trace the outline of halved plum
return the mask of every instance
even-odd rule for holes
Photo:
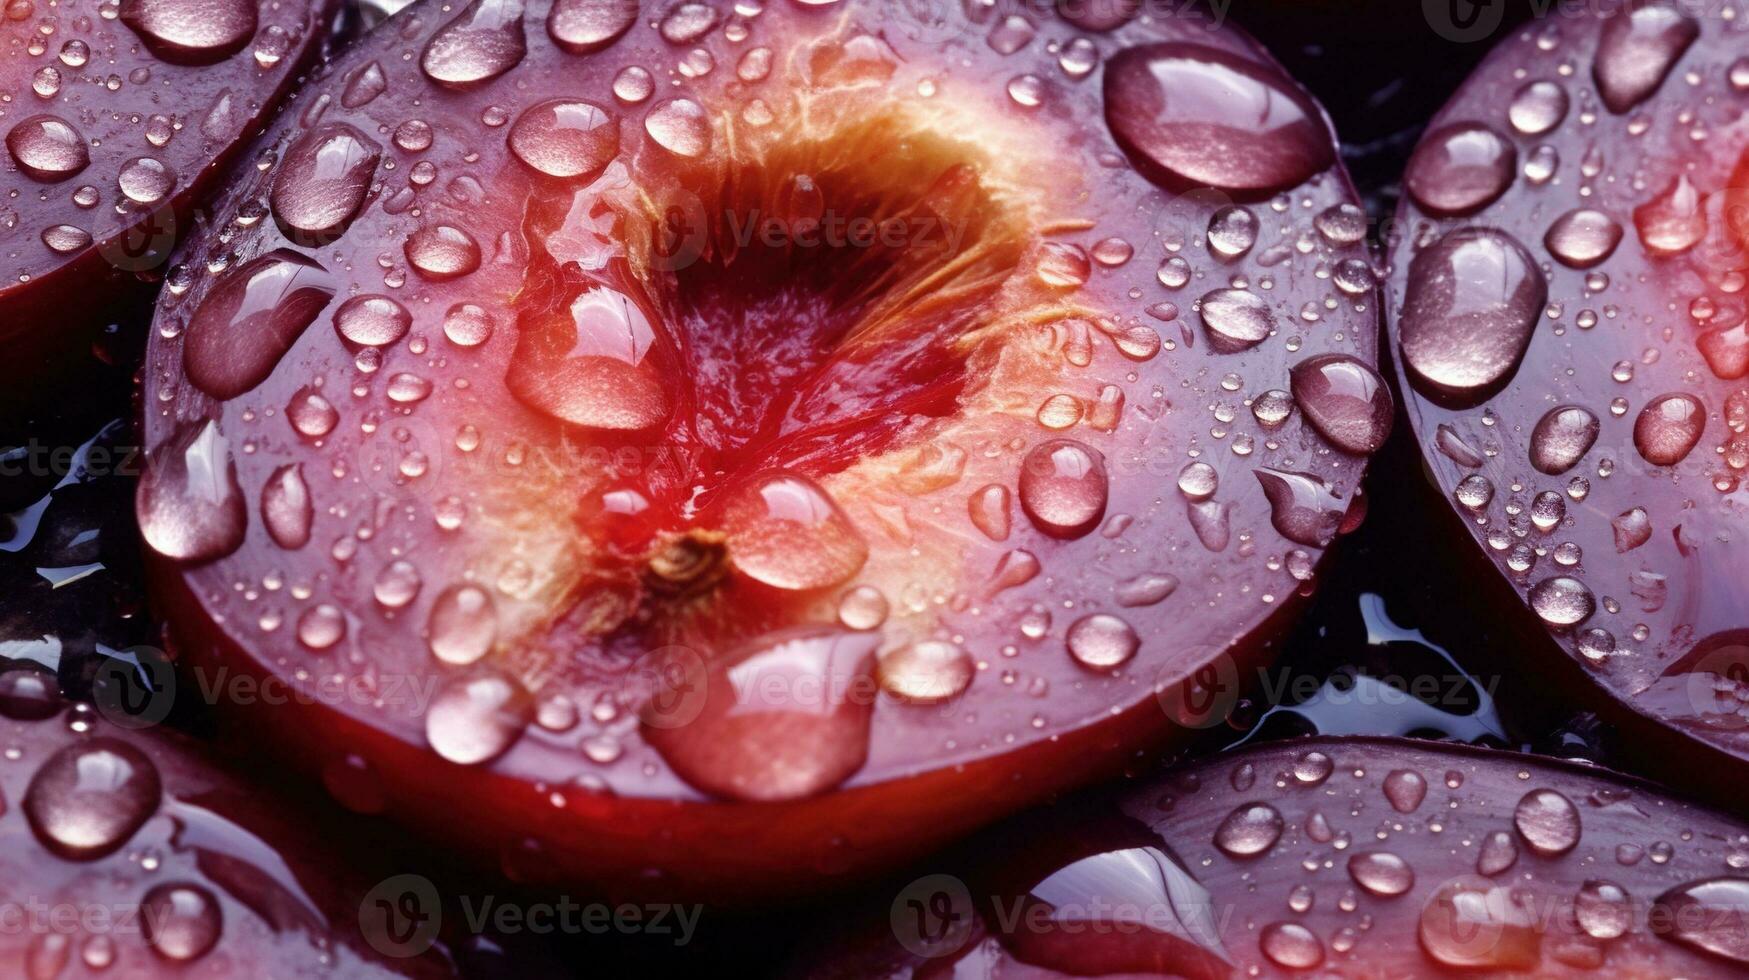
[[[128,302],[143,302],[164,271],[175,245],[196,221],[195,208],[320,53],[340,5],[334,0],[303,0],[265,5],[258,0],[119,0],[60,2],[17,0],[0,12],[0,207],[0,269],[0,341],[24,359],[49,358],[66,346],[89,346],[93,330]]]
[[[1392,255],[1391,328],[1412,421],[1433,478],[1475,540],[1570,659],[1558,676],[1607,694],[1625,754],[1676,781],[1739,802],[1749,749],[1749,603],[1743,470],[1749,463],[1749,333],[1745,333],[1745,225],[1737,207],[1749,138],[1739,116],[1749,101],[1749,72],[1728,19],[1659,3],[1633,3],[1608,14],[1530,25],[1501,45],[1437,117],[1411,160]]]
[[[456,975],[456,968],[429,929],[418,922],[406,923],[424,942],[397,944],[393,925],[362,932],[377,913],[362,905],[375,882],[361,879],[314,834],[307,816],[295,817],[184,736],[164,731],[120,728],[89,704],[62,701],[52,674],[25,665],[0,670],[0,734],[8,750],[0,764],[0,879],[6,883],[0,898],[0,974],[32,980],[79,976],[172,977],[435,977]]]
[[[143,377],[149,465],[136,502],[162,600],[193,671],[260,677],[291,696],[228,711],[250,736],[333,780],[368,783],[376,805],[527,880],[751,900],[883,866],[1124,761],[1181,722],[1219,722],[1242,666],[1259,660],[1338,529],[1390,417],[1390,396],[1374,369],[1377,311],[1359,212],[1320,111],[1249,39],[1195,19],[1142,16],[1092,35],[1055,18],[871,3],[676,4],[639,11],[624,2],[479,0],[461,8],[414,5],[336,63],[309,96],[324,114],[283,118],[265,137],[265,167],[231,188],[223,214],[260,215],[193,242],[160,309]]]
[[[1197,762],[1108,795],[1029,814],[973,840],[959,860],[935,858],[858,925],[829,926],[790,974],[799,977],[1048,977],[1113,975],[1199,978],[1313,976],[1380,978],[1475,975],[1528,976],[1735,977],[1749,965],[1749,824],[1672,797],[1654,785],[1589,766],[1494,750],[1387,738],[1318,738],[1275,743]]]

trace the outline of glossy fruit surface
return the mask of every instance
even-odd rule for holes
[[[757,893],[806,891],[822,878],[875,867],[1118,764],[1124,751],[1217,716],[1201,699],[1257,658],[1348,514],[1367,457],[1389,430],[1391,397],[1373,369],[1377,310],[1363,229],[1320,110],[1248,39],[1189,19],[1136,19],[1093,34],[1056,19],[864,4],[675,5],[634,17],[624,3],[478,1],[461,9],[413,6],[337,61],[263,143],[275,166],[248,174],[219,205],[236,213],[269,202],[263,220],[192,243],[160,308],[143,377],[148,464],[135,507],[164,584],[161,595],[194,670],[240,669],[303,695],[233,714],[313,772],[329,773],[351,753],[367,760],[372,802],[530,879]]]
[[[1734,207],[1746,144],[1737,119],[1749,81],[1727,21],[1660,4],[1630,4],[1611,14],[1529,26],[1502,44],[1434,122],[1409,166],[1389,293],[1392,335],[1422,454],[1464,525],[1582,675],[1620,703],[1636,757],[1649,761],[1673,749],[1685,762],[1672,776],[1740,799],[1729,773],[1745,759],[1749,606],[1744,600],[1743,469],[1749,465],[1749,335],[1744,334],[1744,229]]]
[[[1229,977],[1624,976],[1738,977],[1748,965],[1749,829],[1740,821],[1666,796],[1652,786],[1603,770],[1517,754],[1398,739],[1319,738],[1277,743],[1187,765],[1095,801],[1084,799],[1023,818],[975,840],[964,859],[925,862],[917,879],[887,894],[891,909],[826,934],[792,976],[988,977],[1137,976]]]

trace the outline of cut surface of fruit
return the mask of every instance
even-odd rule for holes
[[[742,899],[880,865],[1094,773],[1165,734],[1185,686],[1228,680],[1256,659],[1336,534],[1392,411],[1375,369],[1377,310],[1361,215],[1316,105],[1249,39],[1193,20],[1137,18],[1090,34],[1053,15],[993,17],[883,3],[681,4],[642,12],[620,3],[478,1],[465,7],[412,6],[338,61],[312,89],[322,119],[283,118],[264,138],[273,166],[245,175],[221,208],[271,203],[271,218],[196,241],[180,259],[189,286],[165,295],[145,368],[148,466],[136,507],[163,578],[162,600],[196,670],[249,670],[309,695],[234,714],[318,772],[350,753],[368,760],[387,807],[484,852],[519,877],[681,888],[733,885]]]
[[[317,836],[185,736],[120,727],[91,705],[61,701],[54,675],[25,665],[0,670],[0,728],[9,751],[0,765],[0,789],[9,806],[0,819],[0,873],[7,885],[0,903],[8,927],[0,932],[0,972],[9,977],[44,978],[111,975],[133,977],[445,977],[457,972],[429,929],[419,944],[391,945],[388,932],[362,933],[360,905],[374,882],[336,871]]]
[[[1570,658],[1570,673],[1598,686],[1631,728],[1622,746],[1633,758],[1664,760],[1677,751],[1686,763],[1669,777],[1741,800],[1740,766],[1749,758],[1749,600],[1745,600],[1745,468],[1749,465],[1749,335],[1745,333],[1746,231],[1738,207],[1749,137],[1739,117],[1749,79],[1728,20],[1657,3],[1635,3],[1608,14],[1524,30],[1503,43],[1440,114],[1410,164],[1386,301],[1410,416],[1432,475],[1478,544]],[[1454,218],[1456,196],[1469,202]]]
[[[0,252],[0,341],[28,332],[66,331],[116,301],[136,276],[161,277],[179,238],[193,226],[192,207],[225,171],[246,138],[254,135],[321,49],[338,3],[310,0],[264,5],[254,0],[128,0],[79,3],[12,3],[0,18],[0,194],[0,222],[8,231]]]
[[[859,926],[831,926],[790,975],[806,977],[1173,976],[1202,978],[1316,976],[1733,977],[1749,968],[1749,877],[1743,872],[1749,825],[1671,797],[1655,786],[1595,768],[1514,753],[1400,739],[1316,738],[1270,744],[1191,764],[1107,796],[1028,814],[968,842],[961,859],[931,858],[908,885],[873,896],[879,909]]]

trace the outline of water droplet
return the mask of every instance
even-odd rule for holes
[[[650,357],[656,336],[650,318],[628,295],[599,286],[584,292],[562,312],[525,315],[516,353],[510,362],[506,382],[514,396],[529,407],[561,421],[594,429],[633,431],[651,428],[666,419],[670,410],[667,388]]]
[[[1371,367],[1346,354],[1324,354],[1302,361],[1293,367],[1290,375],[1292,396],[1314,428],[1338,449],[1352,454],[1363,455],[1375,452],[1382,446],[1392,427],[1394,404],[1387,385]]]
[[[1598,939],[1613,939],[1624,935],[1634,922],[1635,914],[1630,897],[1624,888],[1610,881],[1593,879],[1583,883],[1575,899],[1576,919],[1588,935]]]
[[[220,400],[232,399],[259,386],[332,298],[336,289],[333,278],[314,260],[288,249],[276,249],[226,273],[205,297],[189,321],[181,361],[190,381],[200,390]]]
[[[1615,546],[1618,553],[1624,553],[1643,545],[1652,536],[1652,527],[1648,512],[1643,508],[1635,507],[1619,515],[1611,521]]]
[[[1649,914],[1653,920],[1672,924],[1668,930],[1656,930],[1656,934],[1672,942],[1721,957],[1743,966],[1749,966],[1749,931],[1743,928],[1745,915],[1749,913],[1749,879],[1738,877],[1719,877],[1685,883],[1663,893],[1656,900]]]
[[[1268,337],[1276,323],[1266,300],[1251,291],[1225,287],[1205,294],[1198,303],[1198,310],[1213,350],[1223,354],[1237,353],[1255,346]]]
[[[1533,429],[1529,449],[1529,460],[1538,471],[1551,475],[1558,475],[1572,469],[1592,447],[1599,434],[1600,422],[1591,412],[1581,407],[1568,405],[1555,407],[1544,414]]]
[[[1292,774],[1297,783],[1303,786],[1317,786],[1326,781],[1334,771],[1334,762],[1330,756],[1321,752],[1313,751],[1301,755],[1292,766]]]
[[[421,57],[421,68],[431,80],[446,87],[464,89],[481,85],[502,75],[518,65],[526,54],[522,0],[474,0],[461,13],[432,36]]]
[[[1606,260],[1614,251],[1623,236],[1621,225],[1607,214],[1593,209],[1581,208],[1566,212],[1551,224],[1545,236],[1545,244],[1550,254],[1567,266],[1580,269],[1590,268]]]
[[[299,464],[287,464],[276,469],[263,487],[260,500],[260,510],[264,525],[273,539],[280,547],[290,550],[302,548],[310,540],[313,517],[313,504]]]
[[[70,123],[54,115],[38,114],[27,118],[14,125],[7,133],[6,145],[15,163],[27,176],[42,182],[56,182],[68,179],[83,170],[89,163],[89,153],[83,136]]]
[[[127,198],[135,203],[148,205],[157,203],[168,197],[177,182],[174,173],[162,162],[150,157],[138,157],[124,162],[118,173],[117,186]]]
[[[973,524],[987,537],[994,541],[1006,540],[1010,532],[1010,507],[1011,495],[1007,487],[997,484],[988,484],[968,498],[969,516]]]
[[[1581,825],[1579,811],[1567,797],[1556,791],[1548,789],[1538,789],[1525,794],[1516,807],[1514,814],[1514,827],[1523,840],[1538,854],[1547,857],[1565,854],[1578,845],[1581,835]]]
[[[1284,819],[1276,808],[1266,803],[1256,802],[1242,805],[1231,812],[1215,830],[1213,842],[1217,848],[1230,857],[1239,858],[1255,857],[1266,853],[1276,845],[1284,828]]]
[[[547,24],[548,33],[556,45],[571,54],[587,54],[602,50],[612,45],[636,24],[638,16],[638,4],[625,0],[556,0],[549,14]]]
[[[1333,141],[1318,110],[1296,85],[1271,66],[1205,45],[1170,42],[1127,47],[1109,60],[1104,75],[1105,121],[1116,140],[1157,178],[1179,185],[1204,186],[1244,192],[1268,192],[1294,187],[1327,168],[1334,162]]]
[[[458,665],[469,665],[481,659],[492,649],[497,633],[497,613],[491,596],[480,587],[463,583],[446,588],[432,604],[426,628],[428,645],[433,655],[443,662]]]
[[[531,107],[523,112],[511,128],[508,138],[510,149],[522,163],[545,176],[586,182],[597,177],[620,152],[618,121],[602,107],[582,100],[552,100]]]
[[[1071,624],[1066,633],[1066,647],[1072,658],[1084,667],[1095,670],[1110,670],[1122,665],[1132,658],[1139,648],[1141,640],[1129,623],[1118,617],[1107,614],[1093,614],[1082,618]]]
[[[1633,435],[1635,446],[1646,461],[1657,466],[1672,466],[1686,458],[1698,442],[1706,425],[1706,409],[1699,399],[1687,393],[1670,393],[1655,398],[1646,405],[1636,419]]]
[[[711,148],[713,137],[711,121],[705,110],[697,103],[687,98],[672,98],[656,104],[645,117],[645,131],[659,146],[679,156],[693,158],[701,156]]]
[[[1050,287],[1073,289],[1085,284],[1092,274],[1092,265],[1089,255],[1078,244],[1051,241],[1042,243],[1035,272],[1039,280]]]
[[[1230,205],[1217,210],[1210,218],[1206,234],[1210,251],[1224,259],[1231,260],[1244,256],[1254,245],[1258,234],[1259,224],[1255,214],[1246,207]]]
[[[373,596],[384,609],[395,610],[409,605],[420,592],[422,580],[416,566],[405,559],[392,561],[382,569],[373,584]]]
[[[868,558],[868,546],[859,531],[828,493],[814,481],[798,474],[778,471],[756,477],[735,492],[724,505],[722,520],[726,532],[729,560],[740,573],[775,589],[810,590],[841,584],[856,574]]]
[[[1687,175],[1680,175],[1656,197],[1635,209],[1633,215],[1637,232],[1644,247],[1655,255],[1675,255],[1688,251],[1705,237],[1708,225],[1701,194],[1688,180]]]
[[[1401,317],[1401,346],[1405,363],[1418,387],[1433,398],[1457,399],[1469,404],[1485,396],[1516,373],[1547,298],[1547,285],[1539,268],[1523,246],[1503,233],[1489,229],[1470,228],[1453,231],[1414,257],[1408,275],[1409,286]]]
[[[347,626],[344,614],[337,608],[328,604],[319,604],[305,611],[299,618],[297,626],[297,635],[300,643],[310,650],[319,652],[331,648],[345,637]]]
[[[532,718],[533,704],[529,694],[515,678],[492,668],[477,665],[447,681],[433,698],[425,718],[426,738],[432,749],[445,760],[464,765],[483,764],[499,757],[519,739]]]
[[[470,303],[458,303],[448,309],[443,322],[443,332],[449,342],[459,347],[469,348],[478,346],[486,342],[492,334],[494,327],[493,319],[487,311],[481,307]]]
[[[366,294],[349,298],[338,309],[333,318],[335,329],[344,342],[353,347],[383,347],[397,343],[412,326],[412,315],[403,305],[389,296],[377,294]]]
[[[299,434],[309,439],[319,439],[330,433],[338,422],[338,412],[326,398],[313,389],[306,387],[296,392],[286,408],[286,415],[290,423]]]
[[[258,5],[252,0],[121,0],[118,18],[143,41],[153,54],[167,62],[189,65],[211,65],[230,57],[243,49],[255,35],[258,25]]]
[[[480,247],[473,237],[461,229],[448,225],[439,224],[420,228],[408,237],[404,246],[404,252],[410,264],[425,279],[441,282],[455,279],[470,274],[479,268],[481,261]]]
[[[1412,813],[1420,806],[1426,796],[1427,784],[1424,777],[1412,770],[1395,770],[1387,774],[1383,782],[1383,792],[1393,809],[1401,813]]]
[[[1303,925],[1291,922],[1277,922],[1264,926],[1259,935],[1260,949],[1272,962],[1287,969],[1304,970],[1316,967],[1322,963],[1325,955],[1323,945],[1315,933]]]
[[[890,610],[889,600],[882,591],[872,586],[860,585],[848,591],[840,600],[838,608],[838,619],[844,625],[855,630],[872,630],[881,626],[886,620]]]
[[[328,123],[308,132],[287,150],[270,192],[270,207],[280,228],[292,242],[308,247],[328,244],[342,236],[359,214],[372,185],[381,155],[380,146],[355,128],[343,123]]]
[[[921,704],[934,704],[956,697],[968,688],[977,670],[971,655],[956,644],[942,641],[924,641],[902,647],[880,657],[878,671],[882,688],[896,697],[909,702]]]
[[[1350,856],[1346,867],[1350,877],[1365,890],[1374,895],[1389,897],[1404,894],[1414,885],[1414,872],[1407,862],[1393,853],[1381,851],[1358,852]]]
[[[151,456],[136,493],[136,513],[144,540],[155,551],[168,558],[184,561],[205,561],[228,555],[242,543],[247,525],[247,509],[227,444],[215,421],[188,423],[176,431]]]
[[[1146,573],[1127,580],[1119,585],[1114,592],[1114,597],[1118,605],[1131,608],[1153,605],[1163,601],[1176,591],[1180,583],[1178,577],[1165,573]]]
[[[1508,109],[1508,117],[1513,128],[1521,134],[1529,136],[1543,134],[1555,128],[1564,120],[1569,108],[1569,100],[1566,90],[1557,83],[1545,80],[1527,82],[1517,91]]]
[[[1291,541],[1313,547],[1326,547],[1334,537],[1341,524],[1344,513],[1342,502],[1323,481],[1314,475],[1259,468],[1254,471],[1270,504],[1272,524],[1281,535]]]
[[[1019,495],[1022,508],[1036,528],[1054,538],[1077,538],[1089,533],[1103,517],[1107,503],[1109,487],[1104,457],[1094,449],[1072,440],[1053,440],[1034,447],[1023,460],[1019,484]]]
[[[188,883],[164,883],[154,887],[144,895],[140,911],[140,921],[147,944],[162,958],[178,963],[192,962],[207,954],[219,940],[222,932],[222,915],[217,899],[206,888]]]
[[[1441,216],[1459,216],[1474,213],[1500,197],[1511,185],[1517,170],[1517,152],[1511,141],[1492,128],[1480,123],[1469,122],[1444,126],[1423,137],[1410,159],[1404,180],[1407,193],[1424,211]]]
[[[91,244],[92,239],[89,233],[75,226],[62,224],[48,227],[42,231],[41,239],[48,248],[58,254],[67,255],[80,251]]]
[[[1610,111],[1619,116],[1651,96],[1699,33],[1699,24],[1684,12],[1664,4],[1631,4],[1617,9],[1603,25],[1593,66],[1593,76],[1600,96]]]
[[[1481,842],[1477,862],[1477,873],[1487,876],[1494,876],[1508,869],[1516,863],[1518,856],[1518,849],[1514,838],[1506,831],[1495,831],[1486,835]]]
[[[58,855],[72,861],[93,861],[117,851],[158,809],[162,795],[159,773],[149,758],[132,746],[106,736],[63,747],[42,763],[31,779],[21,807],[39,842]]]

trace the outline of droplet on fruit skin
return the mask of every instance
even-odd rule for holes
[[[1350,876],[1361,888],[1374,895],[1385,897],[1400,895],[1406,892],[1414,885],[1414,871],[1405,860],[1393,853],[1382,851],[1352,853],[1346,865]]]
[[[157,885],[147,892],[141,904],[140,920],[146,942],[158,956],[175,963],[190,963],[204,956],[216,945],[222,934],[222,914],[217,899],[204,887],[190,883],[172,882]]]
[[[1425,778],[1413,770],[1398,769],[1387,774],[1383,783],[1383,792],[1393,809],[1400,813],[1413,813],[1419,808],[1427,793],[1427,783]]]
[[[533,701],[525,688],[515,678],[493,668],[477,665],[449,679],[433,698],[425,718],[425,735],[433,751],[446,760],[462,765],[480,765],[498,758],[519,740],[533,716]]]
[[[285,414],[289,423],[300,436],[309,440],[321,439],[333,431],[339,420],[338,410],[321,394],[313,388],[305,387],[296,392],[286,407]]]
[[[1586,934],[1598,939],[1613,939],[1624,935],[1634,922],[1635,914],[1630,897],[1622,887],[1608,880],[1592,879],[1584,882],[1575,898],[1574,906],[1576,919]]]
[[[409,236],[404,245],[404,252],[411,266],[425,279],[436,282],[443,282],[469,275],[478,269],[481,263],[481,251],[478,242],[464,230],[448,225],[440,224],[421,228]]]
[[[177,561],[206,561],[229,555],[244,541],[247,523],[247,508],[227,442],[214,421],[185,423],[151,455],[136,492],[136,514],[145,543],[161,556]]]
[[[868,545],[853,523],[826,491],[815,482],[797,473],[778,471],[754,477],[730,496],[723,506],[722,522],[730,564],[741,574],[772,588],[793,591],[820,589],[844,583],[860,571],[868,556]]]
[[[260,511],[264,526],[279,547],[289,550],[301,549],[310,540],[313,518],[313,503],[302,473],[302,464],[294,463],[278,467],[261,490]]]
[[[270,208],[282,232],[294,243],[308,248],[329,244],[341,237],[360,213],[373,183],[382,152],[379,145],[354,127],[343,123],[328,123],[311,130],[286,150],[269,195]]]
[[[493,648],[497,633],[497,614],[491,595],[477,586],[465,583],[452,586],[444,590],[432,605],[426,629],[427,641],[433,656],[446,663],[465,666],[477,662]]]
[[[1559,792],[1547,789],[1529,791],[1520,801],[1514,813],[1514,826],[1520,836],[1538,854],[1547,857],[1565,854],[1577,846],[1581,836],[1581,825],[1579,811],[1573,803]]]
[[[1285,825],[1284,818],[1276,808],[1266,803],[1257,802],[1242,805],[1231,812],[1215,830],[1213,843],[1224,853],[1232,858],[1250,858],[1266,854],[1279,840]]]
[[[1199,302],[1198,310],[1213,350],[1223,354],[1237,353],[1255,346],[1265,340],[1275,328],[1275,319],[1266,300],[1252,291],[1233,288],[1222,288],[1204,295]]]
[[[1140,638],[1130,624],[1120,617],[1108,614],[1092,614],[1076,621],[1067,629],[1065,642],[1068,652],[1075,662],[1091,670],[1104,671],[1120,667],[1134,657],[1141,644]]]
[[[1259,948],[1270,961],[1285,968],[1296,970],[1312,969],[1322,963],[1325,955],[1323,944],[1316,934],[1306,927],[1296,922],[1275,922],[1264,927],[1259,934]]]
[[[632,298],[615,290],[597,286],[582,293],[561,313],[524,315],[515,356],[511,360],[505,382],[514,396],[526,406],[560,421],[592,429],[624,431],[647,430],[666,420],[671,409],[668,391],[651,358],[657,335],[650,317]]]
[[[1617,516],[1612,522],[1615,546],[1618,553],[1624,553],[1643,545],[1652,536],[1652,527],[1648,512],[1643,508],[1635,507]]]
[[[149,758],[132,746],[112,738],[101,737],[66,746],[44,760],[31,779],[21,807],[39,842],[58,855],[71,861],[91,861],[104,857],[123,847],[138,829],[157,812],[162,795],[159,773]]]
[[[258,4],[251,0],[121,0],[118,18],[143,41],[153,54],[167,62],[188,65],[213,65],[241,51],[255,36],[258,26]]]
[[[976,674],[976,666],[970,654],[956,644],[932,640],[907,645],[879,657],[878,673],[882,688],[895,697],[913,704],[937,704],[957,697],[969,687]]]
[[[188,323],[181,362],[190,381],[203,392],[219,400],[230,400],[260,385],[335,294],[335,280],[317,261],[288,249],[278,249],[261,256],[225,274],[202,301]]]
[[[1349,355],[1332,353],[1312,357],[1296,364],[1290,371],[1291,392],[1295,402],[1315,429],[1338,449],[1355,455],[1370,455],[1382,447],[1392,428],[1394,403],[1387,385],[1371,367]]]
[[[1151,606],[1163,601],[1172,595],[1180,585],[1180,581],[1176,576],[1165,573],[1147,573],[1122,582],[1114,591],[1114,598],[1118,605],[1128,608]]]
[[[386,347],[399,341],[412,326],[412,315],[401,303],[389,296],[378,294],[366,294],[347,299],[336,311],[333,318],[334,326],[342,341],[354,349],[364,347]]]
[[[1634,210],[1633,217],[1639,237],[1646,250],[1656,255],[1667,256],[1681,254],[1688,251],[1705,238],[1708,225],[1701,194],[1689,181],[1686,175],[1680,175],[1659,194]]]
[[[825,627],[801,627],[764,637],[716,658],[689,657],[681,672],[641,710],[641,727],[646,741],[691,785],[722,798],[753,801],[781,801],[809,797],[835,787],[859,770],[867,759],[870,721],[877,688],[874,655],[880,635]]]
[[[1259,468],[1254,471],[1270,504],[1272,524],[1281,535],[1291,541],[1311,547],[1327,547],[1339,530],[1345,511],[1343,503],[1322,480],[1311,474],[1280,471],[1266,468]]]
[[[1541,964],[1541,933],[1534,910],[1509,887],[1460,878],[1444,883],[1424,904],[1418,922],[1418,938],[1423,951],[1435,962],[1451,968],[1516,972],[1534,970]]]
[[[551,100],[531,107],[523,112],[512,126],[508,138],[509,147],[519,161],[539,173],[549,177],[587,182],[600,175],[618,154],[620,146],[618,120],[604,108],[583,100]]]
[[[1551,255],[1563,264],[1575,269],[1587,269],[1596,266],[1613,254],[1623,235],[1622,227],[1614,218],[1596,209],[1582,208],[1564,213],[1551,224],[1545,236],[1545,245]]]
[[[646,132],[657,145],[678,156],[692,159],[702,156],[712,147],[713,133],[710,117],[698,103],[686,98],[672,98],[657,104],[646,115],[644,124]]]
[[[1517,171],[1517,152],[1512,142],[1490,126],[1474,122],[1447,125],[1424,136],[1417,146],[1407,166],[1404,181],[1406,192],[1424,211],[1441,216],[1464,216],[1478,211],[1499,198],[1511,185]]]
[[[1673,6],[1660,3],[1636,3],[1618,8],[1603,24],[1592,72],[1600,96],[1610,111],[1618,115],[1625,113],[1653,95],[1699,33],[1699,24],[1689,15]]]
[[[1169,42],[1129,47],[1108,60],[1104,75],[1105,117],[1114,138],[1158,180],[1258,195],[1299,185],[1334,164],[1333,142],[1318,110],[1298,88],[1271,66],[1198,44]]]
[[[89,152],[84,136],[70,123],[54,115],[41,114],[28,117],[15,124],[7,133],[6,144],[14,162],[23,173],[39,182],[59,182],[73,177],[89,165]]]
[[[1108,500],[1109,486],[1104,457],[1097,451],[1077,441],[1062,439],[1043,443],[1033,448],[1023,460],[1019,484],[1019,497],[1022,508],[1036,528],[1053,537],[1069,539],[1082,537],[1094,529],[1104,514]]]
[[[1533,428],[1529,448],[1530,463],[1539,471],[1549,475],[1561,475],[1576,466],[1594,444],[1600,431],[1600,422],[1594,414],[1579,406],[1565,405],[1550,409]]]
[[[1670,923],[1672,927],[1656,933],[1664,939],[1723,958],[1738,965],[1749,967],[1749,930],[1744,930],[1745,910],[1749,908],[1749,878],[1729,876],[1689,882],[1673,888],[1658,896],[1648,914],[1655,921]]]
[[[629,0],[556,0],[548,15],[547,30],[554,43],[571,54],[588,54],[608,48],[636,24],[638,16],[638,4]]]
[[[1476,869],[1479,874],[1487,876],[1497,875],[1512,867],[1518,859],[1518,850],[1516,842],[1512,835],[1505,831],[1496,831],[1489,834],[1480,842]]]
[[[1685,459],[1700,440],[1706,425],[1706,408],[1694,395],[1679,392],[1662,395],[1649,402],[1636,419],[1633,436],[1636,448],[1646,461],[1656,466],[1673,466]]]
[[[1515,95],[1508,109],[1508,117],[1514,129],[1521,134],[1533,136],[1551,131],[1563,121],[1568,111],[1570,101],[1565,88],[1553,81],[1535,80],[1524,84]]]
[[[1530,591],[1529,597],[1533,610],[1550,627],[1563,628],[1581,625],[1596,611],[1596,600],[1590,590],[1580,581],[1569,576],[1554,576],[1538,582]]]
[[[474,88],[495,79],[520,64],[527,52],[523,23],[523,0],[474,0],[471,4],[431,37],[421,57],[421,66],[426,76],[439,85],[456,89]]]
[[[968,498],[968,509],[971,522],[987,537],[993,541],[1007,540],[1011,527],[1011,494],[1007,487],[997,484],[990,484],[983,487]]]
[[[1450,233],[1416,255],[1409,266],[1409,286],[1400,318],[1400,341],[1404,362],[1417,388],[1435,400],[1450,399],[1470,405],[1515,374],[1531,341],[1535,325],[1547,299],[1547,284],[1540,269],[1521,244],[1500,231],[1467,227]]]

